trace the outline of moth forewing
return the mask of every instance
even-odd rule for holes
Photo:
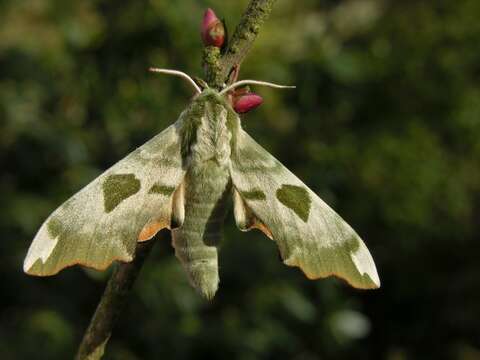
[[[379,288],[380,283],[373,259],[362,241],[349,225],[293,174],[242,130],[237,138],[237,150],[232,152],[231,165],[232,182],[238,193],[234,194],[235,214],[239,228],[252,227],[252,219],[255,219],[271,232],[271,236],[278,244],[282,257],[287,265],[300,267],[308,277],[314,279],[334,275],[344,279],[353,286],[359,288]],[[250,214],[243,209],[249,209]]]
[[[24,262],[24,269],[27,273],[37,275],[52,275],[68,266],[79,264],[101,270],[106,268],[115,260],[132,261],[137,241],[146,225],[155,222],[155,226],[150,228],[149,236],[143,234],[144,240],[150,238],[163,227],[169,226],[172,209],[171,205],[173,192],[179,185],[185,174],[182,164],[180,142],[176,125],[172,125],[145,144],[114,165],[62,205],[52,214],[42,226],[33,240]]]

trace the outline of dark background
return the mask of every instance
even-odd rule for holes
[[[158,242],[136,285],[127,308],[108,346],[106,359],[390,359],[480,359],[480,240],[479,236],[480,180],[480,1],[476,0],[439,1],[353,0],[349,1],[279,0],[242,68],[241,77],[298,85],[296,90],[255,89],[264,97],[265,105],[242,118],[247,131],[310,186],[361,234],[375,259],[382,282],[380,291],[357,291],[334,279],[308,281],[298,269],[286,267],[279,261],[275,244],[258,232],[240,233],[229,218],[220,258],[221,286],[213,302],[204,301],[190,288],[168,241]],[[32,238],[48,214],[102,171],[174,121],[191,96],[193,91],[179,79],[147,73],[148,66],[175,68],[202,77],[199,25],[205,7],[213,7],[233,30],[248,1],[163,1],[5,0],[0,3],[0,309],[0,359],[70,359],[103,291],[108,274],[74,267],[51,278],[33,278],[22,273],[22,262]]]

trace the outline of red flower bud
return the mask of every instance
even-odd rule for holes
[[[246,93],[248,94],[241,95],[233,99],[233,106],[234,110],[238,113],[246,113],[262,104],[263,100],[259,95],[252,93]]]
[[[202,40],[205,46],[211,46],[220,47],[224,44],[225,38],[225,29],[223,23],[218,19],[216,15],[212,9],[208,8],[205,12],[202,23],[201,28],[201,34]]]

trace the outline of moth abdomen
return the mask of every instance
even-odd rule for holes
[[[180,261],[188,276],[190,283],[208,299],[212,299],[218,288],[219,279],[218,270],[218,251],[216,245],[207,245],[204,241],[202,232],[191,228],[191,223],[187,220],[181,228],[172,231],[173,245],[175,249],[175,255]],[[217,238],[220,240],[221,236]]]
[[[186,176],[184,183],[184,206],[185,214],[182,226],[172,231],[172,237],[176,255],[185,270],[192,285],[204,296],[209,299],[213,298],[219,284],[218,265],[218,246],[222,239],[223,224],[228,207],[228,195],[230,191],[230,177],[227,169],[209,161],[190,169]]]

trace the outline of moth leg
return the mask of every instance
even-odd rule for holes
[[[171,220],[170,229],[174,229],[182,226],[184,222],[185,216],[185,182],[183,181],[177,189],[173,195],[172,208],[172,216]]]
[[[270,230],[253,212],[247,205],[236,188],[233,188],[233,196],[234,216],[236,223],[237,227],[242,231],[248,231],[254,228],[258,229],[264,233],[268,237],[273,240],[273,236]]]

